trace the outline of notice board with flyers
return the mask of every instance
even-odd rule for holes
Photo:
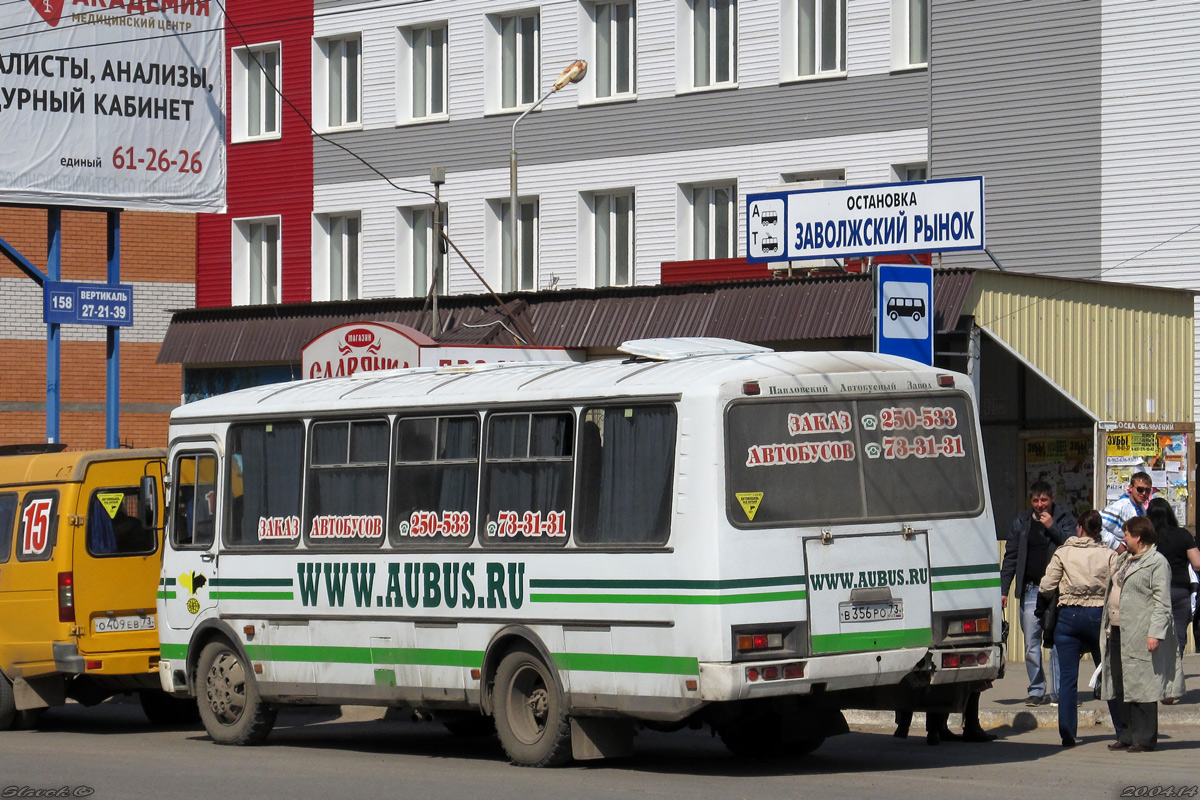
[[[1165,498],[1171,505],[1180,525],[1195,526],[1195,505],[1191,490],[1193,475],[1193,438],[1195,427],[1191,424],[1126,423],[1100,423],[1098,433],[1098,447],[1102,446],[1104,468],[1102,490],[1097,499],[1097,507],[1101,507],[1121,497],[1128,487],[1131,475],[1140,471],[1150,475],[1155,497]]]
[[[1074,431],[1031,431],[1023,434],[1024,487],[1027,495],[1030,485],[1042,479],[1053,487],[1056,501],[1071,509],[1077,517],[1094,505],[1095,478],[1094,437],[1088,429]]]

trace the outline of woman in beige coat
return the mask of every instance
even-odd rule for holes
[[[1078,714],[1076,699],[1080,658],[1084,650],[1092,654],[1095,663],[1100,664],[1101,624],[1105,593],[1117,554],[1101,542],[1102,518],[1097,510],[1089,510],[1079,518],[1077,533],[1055,550],[1039,588],[1041,592],[1048,593],[1058,590],[1058,618],[1052,635],[1060,672],[1058,714],[1060,736],[1064,747],[1073,747],[1076,742]]]
[[[1119,711],[1118,739],[1108,749],[1136,753],[1151,751],[1157,744],[1158,701],[1182,695],[1183,682],[1170,603],[1170,568],[1166,560],[1155,548],[1155,527],[1146,517],[1134,517],[1124,524],[1126,552],[1117,561],[1106,591],[1103,638],[1103,697],[1117,701]]]

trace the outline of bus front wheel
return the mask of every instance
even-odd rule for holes
[[[198,662],[197,699],[201,719],[211,738],[218,744],[253,745],[262,743],[272,730],[278,709],[262,701],[246,663],[226,641],[213,641],[203,648]]]
[[[568,760],[571,754],[569,717],[566,713],[561,693],[552,673],[537,654],[525,648],[517,648],[506,654],[499,664],[494,685],[493,711],[496,728],[501,744],[512,762],[518,765],[538,767],[558,765]]]

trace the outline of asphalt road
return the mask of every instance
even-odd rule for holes
[[[0,798],[45,796],[66,788],[60,796],[169,800],[265,798],[303,799],[416,798],[515,800],[567,795],[573,800],[589,798],[841,798],[1115,798],[1125,796],[1168,796],[1165,787],[1196,787],[1200,780],[1200,726],[1165,729],[1158,751],[1146,754],[1109,753],[1102,728],[1088,729],[1080,746],[1065,751],[1052,728],[1021,732],[1000,728],[1001,740],[987,744],[948,743],[929,748],[921,735],[898,741],[886,730],[861,729],[829,740],[815,754],[791,760],[759,761],[734,759],[707,730],[665,734],[641,732],[632,758],[541,771],[510,766],[495,739],[457,740],[436,724],[386,721],[314,712],[284,714],[265,746],[244,748],[214,746],[200,729],[151,729],[136,705],[109,703],[90,710],[72,706],[46,712],[37,730],[0,733]]]

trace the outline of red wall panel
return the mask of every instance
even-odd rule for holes
[[[282,53],[281,139],[228,145],[227,214],[198,216],[196,291],[196,307],[229,305],[231,301],[231,228],[234,219],[265,216],[281,217],[281,256],[282,298],[286,303],[311,300],[311,222],[313,190],[311,107],[313,9],[311,1],[301,5],[289,0],[228,0],[227,7],[226,66],[229,75],[232,48],[279,41]],[[229,138],[228,106],[226,142]]]

